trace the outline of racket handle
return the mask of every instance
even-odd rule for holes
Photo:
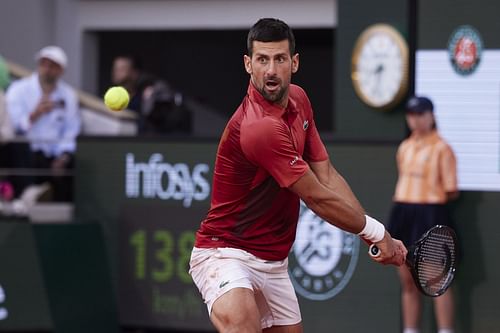
[[[369,255],[375,258],[376,257],[380,256],[381,253],[379,249],[375,244],[371,244],[369,248]]]

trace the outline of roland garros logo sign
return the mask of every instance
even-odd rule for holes
[[[308,299],[320,301],[330,299],[340,292],[349,282],[356,267],[359,251],[359,238],[355,235],[343,231],[331,225],[316,215],[301,202],[301,207],[296,239],[289,257],[289,273],[296,292]]]
[[[457,28],[452,34],[448,43],[448,49],[451,65],[458,74],[466,76],[471,74],[475,71],[479,64],[482,56],[483,44],[482,40],[477,30],[471,26],[467,25],[464,25]]]

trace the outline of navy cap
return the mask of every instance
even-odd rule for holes
[[[413,96],[415,97],[410,98],[407,103],[406,106],[406,111],[409,112],[422,113],[428,111],[433,112],[434,106],[433,108],[433,104],[431,100],[425,97]]]

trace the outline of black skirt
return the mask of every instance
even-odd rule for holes
[[[401,203],[395,202],[392,208],[389,220],[388,230],[392,237],[401,240],[407,247],[414,244],[429,229],[436,225],[445,225],[453,227],[447,205],[443,204],[415,204]]]

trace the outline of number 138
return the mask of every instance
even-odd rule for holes
[[[188,266],[192,249],[194,244],[195,235],[193,231],[185,231],[181,233],[177,241],[177,258],[174,258],[175,240],[171,232],[167,230],[158,230],[151,232],[141,229],[134,232],[130,235],[129,243],[134,251],[134,277],[138,280],[143,280],[147,278],[148,273],[155,282],[168,282],[176,271],[178,279],[185,283],[191,283],[191,278],[188,272]],[[148,264],[147,255],[150,250],[154,251],[151,262],[152,268],[148,271]]]

